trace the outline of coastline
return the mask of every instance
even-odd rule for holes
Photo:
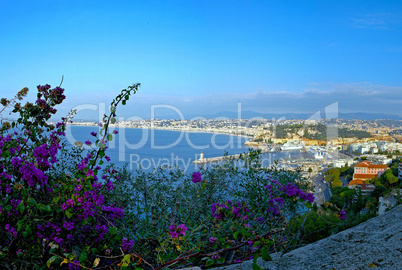
[[[199,130],[190,130],[174,129],[155,127],[127,127],[125,126],[121,127],[115,124],[108,126],[111,127],[119,128],[138,129],[158,130],[171,131],[178,132],[197,133],[215,134],[220,135],[224,135],[240,137],[251,139],[253,138],[253,136],[237,134],[228,133],[224,132],[207,131]],[[90,127],[94,127],[99,128],[99,126],[95,124],[91,125],[82,125],[71,123],[73,124],[67,124],[67,126],[71,126]]]

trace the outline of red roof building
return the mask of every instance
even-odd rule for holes
[[[367,180],[370,180],[376,177],[376,176],[380,177],[382,173],[386,171],[388,169],[387,165],[380,165],[372,164],[368,161],[362,161],[355,166],[354,171],[353,179],[348,185],[349,188],[353,188],[358,187],[363,189],[367,188],[366,185]],[[371,185],[370,188],[371,190]]]

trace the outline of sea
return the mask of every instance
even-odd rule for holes
[[[157,167],[178,167],[188,173],[195,171],[201,166],[209,166],[207,165],[193,164],[193,161],[199,159],[202,151],[204,158],[217,157],[222,156],[226,154],[231,155],[245,153],[249,152],[249,146],[244,145],[245,142],[251,139],[250,137],[211,133],[178,131],[155,129],[121,128],[115,128],[111,127],[109,132],[115,130],[119,133],[113,135],[113,140],[108,143],[108,148],[105,154],[111,158],[111,163],[121,166],[127,164],[127,168],[134,171],[140,168],[146,171],[151,171]],[[66,131],[66,137],[70,145],[74,145],[76,141],[83,143],[85,148],[90,149],[92,148],[85,145],[88,140],[94,143],[96,139],[89,133],[96,132],[99,136],[100,128],[96,126],[80,126],[68,125]],[[261,159],[263,166],[268,166],[276,160],[285,159],[312,158],[308,153],[304,153],[298,150],[278,152],[261,154]]]

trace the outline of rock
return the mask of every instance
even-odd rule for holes
[[[401,189],[395,189],[386,197],[380,197],[379,199],[379,203],[378,214],[380,215],[384,214],[387,210],[392,208],[396,206],[398,202],[399,199],[401,199],[402,193]]]
[[[258,262],[259,266],[268,270],[277,270],[298,269],[302,270],[329,269],[343,270],[368,269],[390,269],[388,270],[402,269],[402,204],[379,216],[371,219],[354,227],[329,237],[294,250],[281,256],[280,254],[272,255],[273,261],[265,262],[259,258]],[[236,270],[251,269],[252,261],[247,261],[240,264],[216,268],[213,270]]]

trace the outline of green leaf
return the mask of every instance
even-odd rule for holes
[[[110,141],[114,140],[113,139],[113,138],[112,134],[108,134],[107,136],[107,140]]]
[[[260,267],[257,263],[257,261],[259,257],[257,254],[254,254],[252,268],[254,270],[262,270],[264,269]]]
[[[245,236],[246,238],[246,230],[247,229],[243,228],[242,227],[241,232],[244,238]]]
[[[21,214],[25,211],[24,201],[22,200],[17,207],[17,210],[19,210]]]
[[[52,263],[59,257],[55,256],[52,256],[46,263],[47,267],[50,268],[51,263]]]
[[[81,252],[79,256],[79,262],[82,263],[86,260],[87,260],[87,253],[85,252]]]
[[[125,98],[125,100],[129,100],[129,95],[126,95]]]
[[[311,208],[312,206],[313,205],[309,202],[305,203],[305,205],[307,208]]]
[[[126,100],[122,100],[122,105],[126,105]]]
[[[111,123],[114,124],[116,123],[116,118],[111,118]],[[123,105],[124,105],[124,104],[123,103]]]
[[[267,248],[263,248],[261,251],[261,255],[263,260],[266,261],[272,261],[272,258],[268,252]]]
[[[216,261],[212,259],[208,259],[206,262],[206,265],[207,267],[213,265],[215,262]]]
[[[117,228],[113,227],[109,228],[109,233],[112,234],[112,235],[117,233]]]
[[[31,197],[29,198],[28,199],[28,204],[32,206],[36,205],[37,203],[35,199]]]
[[[37,209],[42,210],[44,210],[46,206],[43,204],[40,203],[36,205]]]
[[[125,255],[122,261],[122,267],[127,267],[130,263],[131,256],[132,255],[129,254]]]
[[[233,234],[234,239],[237,239],[238,235],[238,234],[241,232],[237,231]]]
[[[72,261],[75,257],[75,255],[70,253],[63,253],[63,254],[67,259]]]
[[[74,214],[69,211],[67,209],[65,212],[66,216],[70,219],[73,215]]]

